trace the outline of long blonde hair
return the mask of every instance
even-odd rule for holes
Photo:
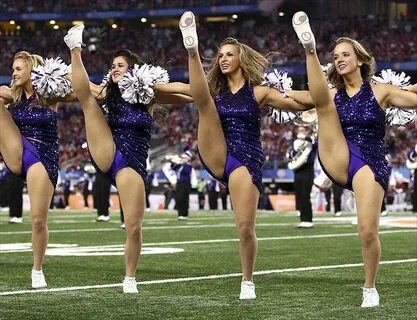
[[[270,62],[264,56],[247,45],[240,43],[236,38],[229,37],[222,42],[215,57],[211,61],[207,77],[212,96],[215,96],[224,90],[228,88],[227,76],[222,73],[220,69],[218,55],[222,46],[227,45],[236,45],[239,49],[240,66],[245,80],[252,86],[260,85],[264,79],[264,71],[270,66]]]
[[[370,80],[374,74],[376,69],[376,65],[374,57],[357,41],[348,37],[339,37],[335,43],[335,47],[341,43],[346,43],[351,44],[358,59],[362,64],[360,67],[361,75],[362,79]],[[337,90],[344,88],[344,81],[342,76],[337,73],[335,65],[333,61],[327,73],[330,83],[334,85]]]
[[[29,85],[32,91],[33,89],[31,79],[30,79],[33,68],[44,64],[44,59],[40,56],[35,54],[31,54],[26,51],[21,51],[16,53],[12,61],[18,60],[16,59],[21,59],[25,61],[27,65],[29,74]],[[22,97],[23,92],[23,88],[20,86],[16,86],[12,82],[11,90],[14,103],[15,102],[19,101]],[[35,92],[38,103],[43,106],[47,106],[47,102],[45,98],[39,97]]]

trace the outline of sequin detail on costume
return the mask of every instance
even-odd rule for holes
[[[21,100],[14,104],[11,111],[13,119],[23,136],[28,139],[31,144],[35,147],[41,162],[45,168],[54,187],[56,186],[58,175],[59,166],[58,165],[59,156],[58,152],[59,148],[58,141],[57,122],[58,118],[57,113],[50,108],[50,107],[38,105],[34,95],[28,98],[23,95]]]
[[[112,106],[109,106],[108,123],[113,135],[115,143],[127,165],[133,169],[146,181],[147,174],[146,167],[146,161],[150,144],[151,132],[153,123],[153,119],[147,110],[147,106],[140,104],[131,104],[118,97],[116,105]]]
[[[216,96],[215,102],[225,137],[228,150],[229,153],[243,164],[247,168],[256,187],[262,192],[262,167],[264,159],[260,136],[260,109],[258,104],[254,95],[253,87],[246,83],[239,91],[234,94],[228,90]]]
[[[343,132],[347,140],[351,142],[358,147],[375,176],[375,180],[386,190],[388,186],[390,171],[388,164],[385,158],[384,135],[385,137],[385,114],[375,97],[369,82],[364,81],[359,91],[353,97],[349,97],[344,89],[337,91],[334,99],[341,123]]]

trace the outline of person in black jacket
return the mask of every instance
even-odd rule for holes
[[[6,183],[8,187],[8,193],[9,215],[9,223],[22,223],[23,203],[23,195],[24,181],[21,177],[11,174],[6,178]]]
[[[417,215],[417,143],[414,148],[409,152],[408,157],[406,164],[407,168],[414,171],[413,178],[413,186],[412,201],[411,199],[412,205],[412,212]]]
[[[294,185],[296,206],[296,210],[300,211],[300,222],[297,228],[312,228],[313,224],[312,203],[311,205],[310,194],[312,189],[314,177],[314,160],[313,141],[308,135],[310,134],[309,130],[303,126],[299,126],[297,130],[297,138],[294,142],[292,148],[287,155],[290,160],[288,164],[288,168],[294,171]]]
[[[196,183],[195,173],[193,168],[190,163],[193,154],[189,151],[185,151],[181,156],[181,163],[175,168],[177,173],[176,194],[176,208],[178,212],[178,220],[188,220],[189,200],[192,184],[192,180],[194,180],[193,184],[197,184]]]
[[[97,221],[100,222],[106,222],[110,221],[109,210],[109,201],[111,184],[104,174],[98,171],[97,171],[93,188],[94,207],[97,209],[97,216],[98,214]]]

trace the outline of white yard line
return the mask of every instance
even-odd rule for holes
[[[207,228],[234,228],[237,226],[233,223],[221,223],[223,224],[210,225],[197,225],[193,224],[164,226],[146,226],[146,223],[143,229],[146,230],[154,230],[177,229],[184,229]],[[67,229],[53,230],[49,230],[49,233],[61,233],[84,232],[91,232],[114,231],[121,231],[121,229],[116,226],[112,228],[97,228],[75,229]],[[297,223],[259,223],[255,225],[258,227],[270,227],[287,226],[291,226],[295,227]],[[27,234],[31,234],[30,229],[25,231],[8,231],[0,232],[0,235]],[[320,222],[315,225],[334,225],[334,222]],[[352,225],[346,223],[345,227],[352,227]]]
[[[123,283],[117,283],[115,284],[94,285],[86,286],[69,287],[45,289],[12,291],[0,292],[0,296],[19,295],[30,294],[44,292],[48,293],[51,292],[58,292],[82,290],[96,289],[117,287],[121,287]],[[361,263],[352,263],[350,264],[332,265],[318,266],[295,268],[280,269],[259,271],[254,272],[255,275],[277,274],[281,273],[300,272],[310,271],[332,269],[347,268],[360,267],[364,265]],[[241,277],[241,273],[232,273],[226,274],[204,276],[196,277],[180,278],[168,279],[154,280],[138,282],[139,285],[148,285],[155,284],[174,283],[196,281],[203,280],[218,279],[238,277]],[[417,259],[406,259],[404,260],[399,260],[381,261],[379,265],[386,265],[417,262]]]
[[[356,232],[352,233],[345,233],[329,234],[309,235],[291,236],[269,237],[259,237],[257,241],[269,241],[282,240],[315,239],[326,238],[349,237],[356,237],[358,236]],[[226,239],[222,239],[200,240],[180,241],[164,242],[143,243],[142,246],[144,247],[157,246],[176,245],[199,244],[222,243],[233,242],[237,242],[240,240],[236,238],[230,238]],[[388,234],[411,233],[416,231],[414,230],[407,229],[405,230],[386,230],[378,232],[381,234]],[[122,244],[116,244],[114,245],[105,245],[99,247],[106,248],[117,248],[124,245]],[[27,251],[21,250],[15,252],[11,251],[4,251],[0,253],[9,253],[28,252],[32,251],[30,248]],[[47,247],[53,248],[55,244],[53,243]],[[8,246],[4,242],[3,245]],[[27,244],[30,245],[30,243]]]

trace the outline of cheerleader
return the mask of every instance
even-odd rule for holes
[[[32,280],[32,289],[43,288],[47,286],[42,269],[43,261],[48,241],[47,215],[58,177],[58,144],[57,121],[57,102],[70,94],[70,84],[66,78],[67,68],[59,59],[49,59],[45,60],[41,57],[22,50],[14,56],[11,88],[3,85],[0,89],[0,152],[10,172],[26,179],[28,192],[30,200],[30,213],[32,232],[33,264],[31,276]],[[9,104],[9,110],[5,108],[5,103]]]
[[[334,88],[330,89],[317,57],[315,39],[310,27],[307,15],[303,12],[297,12],[293,18],[293,27],[305,50],[309,88],[309,92],[289,92],[289,96],[302,103],[315,105],[318,116],[318,154],[323,168],[328,176],[337,184],[354,191],[358,217],[358,228],[364,265],[365,281],[363,289],[363,301],[361,307],[375,307],[379,305],[379,296],[375,286],[381,250],[378,232],[381,205],[388,185],[390,171],[385,156],[384,142],[385,130],[385,111],[390,105],[401,106],[405,108],[417,108],[417,85],[410,87],[408,92],[388,84],[372,84],[370,80],[375,70],[375,60],[359,42],[345,37],[337,39],[333,53],[333,61],[327,75]]]
[[[145,206],[146,160],[148,156],[149,144],[155,107],[152,101],[155,97],[152,85],[158,82],[168,82],[168,76],[166,71],[158,67],[149,67],[141,63],[137,55],[125,49],[119,50],[114,54],[109,77],[104,89],[94,85],[90,85],[81,57],[82,36],[84,25],[79,25],[70,29],[64,39],[71,52],[72,74],[72,82],[75,93],[82,106],[85,119],[86,135],[89,151],[96,168],[101,172],[117,187],[124,214],[124,220],[126,232],[125,255],[125,277],[123,283],[123,293],[138,293],[135,276],[142,245],[142,222]],[[107,120],[96,99],[103,96],[105,105],[108,111]],[[170,98],[171,103],[193,101],[188,97]],[[141,86],[140,91],[136,90],[137,86]]]
[[[201,161],[209,173],[218,180],[229,187],[240,245],[240,255],[242,270],[242,277],[240,299],[244,300],[256,298],[253,276],[257,251],[257,240],[255,232],[256,211],[262,186],[262,175],[263,153],[260,138],[260,123],[261,109],[267,106],[271,106],[294,110],[306,110],[307,108],[291,99],[284,97],[279,91],[267,86],[261,86],[264,79],[264,72],[270,64],[266,58],[248,46],[232,38],[228,38],[220,44],[218,52],[211,63],[207,78],[204,73],[198,51],[198,41],[194,14],[188,11],[183,14],[180,20],[180,24],[184,45],[188,52],[190,91],[199,112],[198,137],[198,149]]]

